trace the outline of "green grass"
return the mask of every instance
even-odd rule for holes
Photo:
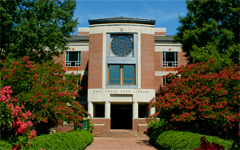
[[[210,142],[210,143],[214,142],[223,146],[224,146],[225,149],[229,149],[231,146],[233,142],[234,141],[230,141],[211,136],[203,135],[195,133],[193,133],[185,131],[179,131],[171,130],[162,132],[160,131],[154,130],[150,136],[150,142],[156,147],[160,149],[189,149],[200,148],[200,144],[201,144],[200,138],[203,136],[205,136],[206,140]]]

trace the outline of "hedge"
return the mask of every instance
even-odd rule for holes
[[[31,149],[35,149],[38,150],[44,148],[45,150],[52,149],[80,149],[78,150],[85,149],[93,140],[93,135],[90,133],[86,131],[82,130],[75,130],[65,133],[57,133],[45,135],[38,136],[33,139],[33,142],[31,146]]]
[[[10,144],[7,142],[3,140],[0,140],[0,150],[11,150],[12,147],[11,144]]]
[[[224,146],[225,149],[229,149],[232,145],[233,141],[230,141],[211,136],[198,134],[199,133],[194,133],[185,131],[167,130],[168,131],[161,132],[161,130],[156,130],[152,132],[150,136],[150,142],[156,147],[160,149],[189,149],[200,148],[201,141],[200,140],[202,136],[205,136],[206,140],[210,142],[210,143],[214,142],[223,146]]]
[[[43,148],[45,149],[43,150],[51,150],[56,149],[60,150],[73,149],[81,150],[86,148],[93,140],[93,135],[87,131],[83,130],[76,130],[65,133],[60,133],[48,134],[37,136],[32,140],[32,144],[30,147],[31,150],[39,150]],[[5,141],[0,141],[0,149],[7,150],[11,149],[11,145]]]

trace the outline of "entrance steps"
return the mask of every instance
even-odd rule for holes
[[[136,132],[131,131],[133,130],[121,129],[111,129],[109,132],[97,134],[93,134],[94,137],[104,137],[119,138],[140,138],[147,137],[147,135],[145,134],[140,133]]]

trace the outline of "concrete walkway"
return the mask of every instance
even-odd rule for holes
[[[86,150],[105,150],[109,149],[114,150],[157,150],[150,144],[149,143],[149,137],[143,134],[135,133],[130,130],[112,130],[109,132],[104,134],[98,135],[94,135],[94,139],[93,143],[86,148]]]

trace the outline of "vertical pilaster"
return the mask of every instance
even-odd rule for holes
[[[105,118],[106,118],[110,119],[111,109],[111,103],[108,101],[106,101],[105,104]]]
[[[134,101],[136,102],[133,102],[133,118],[136,119],[138,118],[138,102]]]
[[[92,102],[88,102],[88,113],[92,115],[90,116],[93,117],[93,112],[94,114],[93,109],[93,103]]]
[[[155,113],[155,107],[151,107],[153,108],[150,108],[150,115],[156,114]]]

